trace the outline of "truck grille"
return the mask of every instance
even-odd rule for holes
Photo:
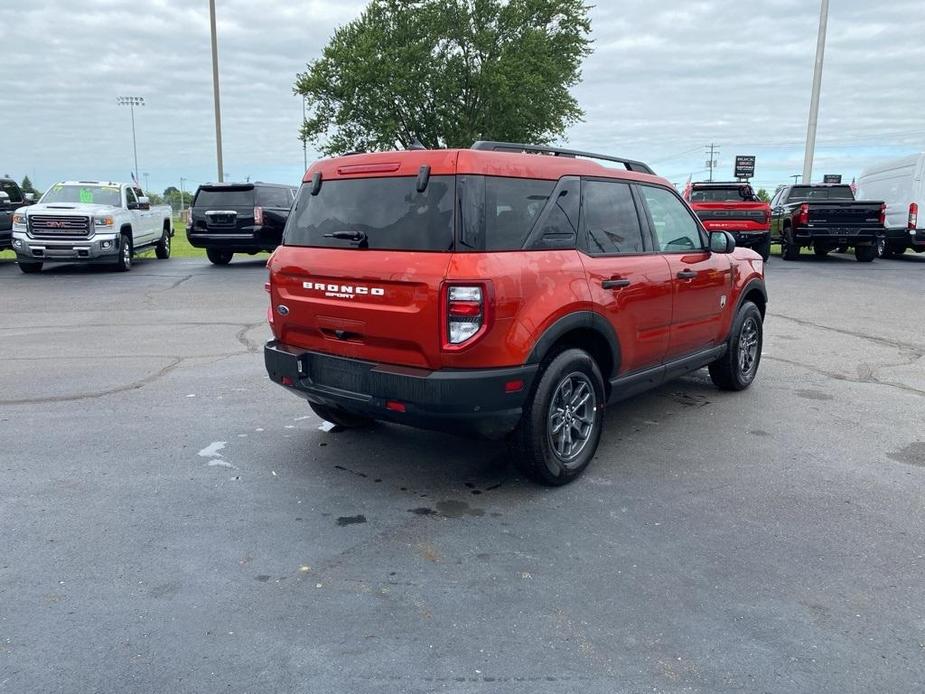
[[[83,216],[55,216],[33,215],[28,217],[30,234],[37,237],[58,238],[86,238],[90,236],[91,229],[90,218]]]

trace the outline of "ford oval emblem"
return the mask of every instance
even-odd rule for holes
[[[289,311],[288,307],[284,305],[280,304],[277,308],[277,312],[281,315],[284,316],[288,315]]]

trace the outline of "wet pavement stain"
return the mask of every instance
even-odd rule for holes
[[[267,575],[259,575],[254,578],[259,582],[265,583],[270,580],[271,576]]]
[[[826,401],[833,400],[833,396],[822,391],[814,390],[797,390],[796,395],[802,398],[807,399],[821,401]]]
[[[430,508],[424,507],[420,507],[416,508],[407,510],[416,515],[423,516],[438,515],[436,511]]]
[[[349,525],[358,524],[362,524],[367,522],[365,515],[359,514],[361,515],[338,517],[336,522],[339,527],[344,527]]]
[[[484,509],[470,507],[467,503],[456,500],[446,500],[436,503],[436,510],[442,515],[449,518],[460,518],[466,516],[472,516],[477,517],[485,515]]]
[[[757,430],[750,430],[748,433],[752,435],[762,437],[766,437],[770,436],[769,432],[763,430],[759,430],[755,429]]]
[[[919,466],[925,466],[925,442],[913,442],[901,450],[887,453],[888,457],[896,461],[907,464]]]

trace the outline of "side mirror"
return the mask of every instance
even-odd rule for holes
[[[710,250],[715,253],[726,254],[732,253],[736,246],[735,239],[729,232],[723,231],[715,231],[710,233]]]
[[[35,194],[30,192],[28,193],[24,193],[24,197],[25,201],[29,204],[34,204],[35,202]]]
[[[149,198],[145,196],[138,197],[138,208],[144,210],[150,209],[150,203]]]

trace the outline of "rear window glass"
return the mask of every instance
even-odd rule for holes
[[[317,196],[311,196],[311,184],[302,187],[284,232],[284,244],[297,246],[424,251],[448,251],[453,249],[453,219],[455,192],[455,176],[431,176],[427,188],[421,193],[416,191],[417,177],[391,177],[324,181]]]
[[[11,181],[0,181],[0,191],[7,193],[10,199],[10,203],[19,203],[23,201],[18,185]]]
[[[193,203],[195,207],[201,207],[211,209],[217,209],[241,207],[253,207],[255,203],[255,193],[253,187],[245,188],[200,188]]]
[[[695,188],[691,193],[691,202],[730,202],[757,201],[757,198],[750,187],[744,186],[730,186],[726,187]]]
[[[794,186],[791,190],[788,197],[788,201],[813,200],[854,200],[854,196],[849,185],[843,186],[826,186],[822,187],[802,186]]]
[[[257,189],[257,204],[264,207],[289,208],[291,204],[292,200],[290,189],[281,187],[261,187]]]

